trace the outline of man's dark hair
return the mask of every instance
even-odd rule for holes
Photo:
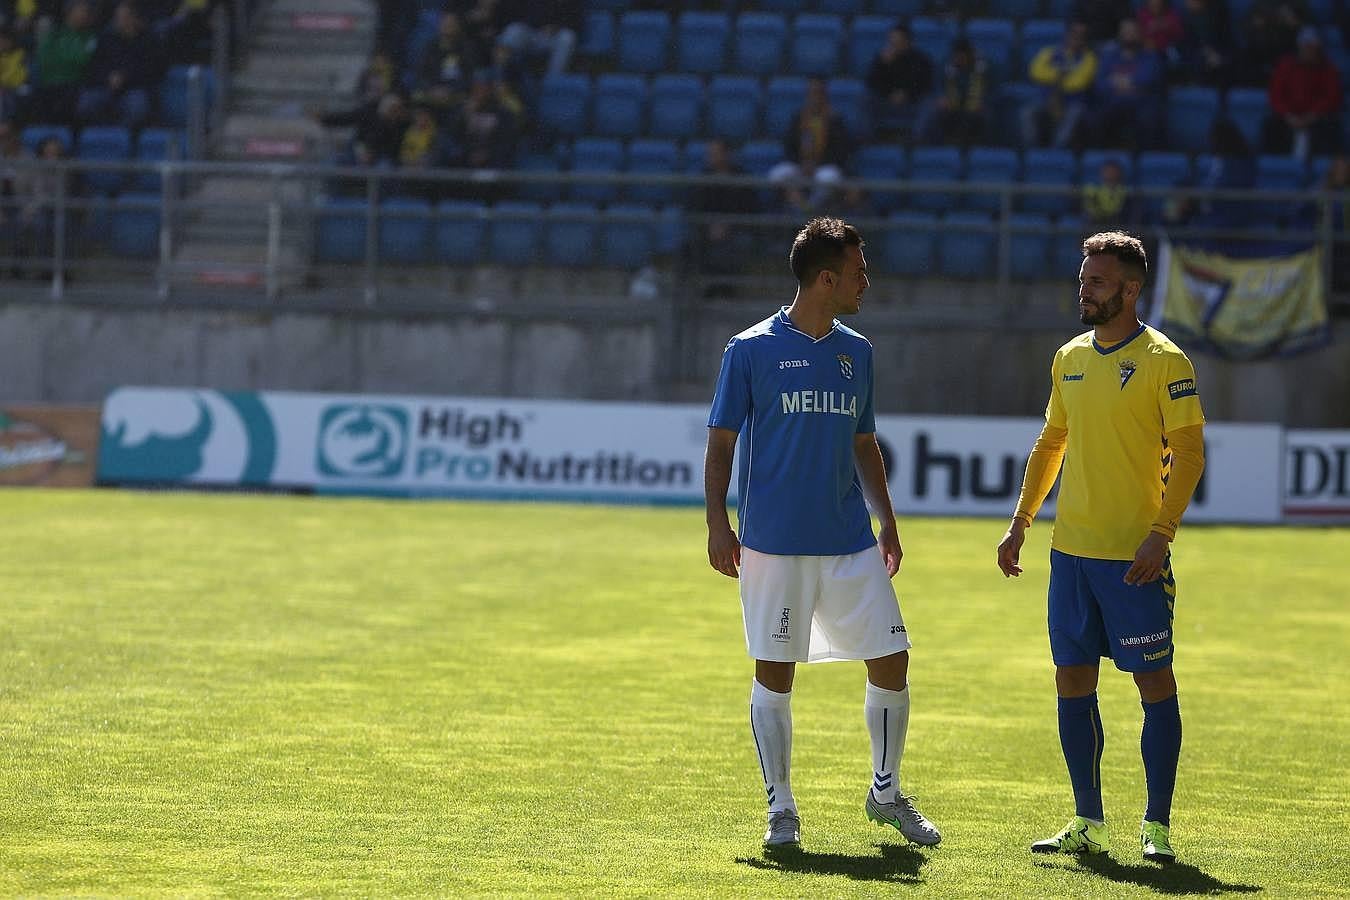
[[[865,244],[855,227],[838,218],[818,217],[807,222],[794,239],[789,259],[792,271],[799,284],[804,285],[812,283],[823,269],[842,273],[847,246],[861,247]]]
[[[1083,256],[1106,255],[1113,256],[1119,260],[1124,268],[1127,278],[1143,282],[1147,280],[1148,268],[1147,258],[1142,242],[1137,238],[1119,231],[1095,233],[1084,240],[1082,246]]]

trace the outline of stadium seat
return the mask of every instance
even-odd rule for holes
[[[85,127],[80,133],[76,147],[76,155],[80,160],[118,162],[129,159],[131,150],[131,138],[126,128],[111,126],[107,127]],[[129,176],[125,171],[104,171],[85,172],[83,180],[87,189],[96,193],[105,194],[117,191]]]
[[[766,13],[750,12],[741,14],[736,21],[736,33],[734,53],[734,66],[736,71],[756,75],[774,75],[779,71],[787,36],[787,28],[781,16]]]
[[[593,118],[590,134],[607,137],[631,138],[643,133],[643,116],[647,103],[647,86],[644,78],[636,75],[608,74],[596,78],[593,95]]]
[[[169,68],[160,86],[160,119],[164,124],[175,127],[183,127],[187,125],[192,100],[189,95],[192,70],[196,69],[202,93],[203,113],[209,113],[214,101],[215,89],[213,72],[209,67],[180,65]]]
[[[893,20],[902,18],[907,19],[919,15],[922,11],[924,5],[923,0],[871,0],[871,12],[880,16],[885,16]]]
[[[551,203],[561,199],[564,189],[561,183],[556,181],[521,181],[515,192],[517,199],[542,203]],[[515,167],[516,171],[523,173],[560,173],[561,167],[556,152],[519,153]]]
[[[865,12],[866,4],[865,0],[817,0],[816,8],[819,12],[844,17],[851,17]]]
[[[858,78],[864,78],[877,55],[886,43],[890,30],[896,22],[893,18],[878,16],[859,16],[854,19],[848,38],[846,66],[849,73]]]
[[[658,254],[673,256],[679,253],[686,240],[686,227],[683,208],[677,205],[662,207],[658,215],[655,232],[655,249]]]
[[[1026,69],[1039,51],[1046,46],[1058,45],[1064,40],[1066,25],[1064,19],[1031,19],[1023,22],[1020,33],[1021,60],[1024,67],[1018,74],[1019,79],[1027,77]]]
[[[573,143],[570,169],[574,173],[617,173],[621,168],[624,154],[622,144],[616,140],[601,138],[581,138]],[[600,204],[613,201],[618,195],[619,189],[616,185],[599,182],[577,182],[570,186],[569,198],[575,201]]]
[[[583,31],[578,52],[584,56],[596,58],[612,57],[615,46],[615,24],[613,14],[607,11],[593,10],[586,14],[583,26]]]
[[[619,204],[610,207],[607,212],[623,218],[603,223],[600,228],[600,258],[603,265],[630,270],[638,269],[650,262],[655,250],[656,216],[650,208],[638,205]]]
[[[1068,187],[1077,183],[1078,163],[1071,151],[1058,149],[1030,149],[1024,152],[1023,165],[1023,182],[1028,185],[1060,186]],[[1074,195],[1068,192],[1062,193],[1023,194],[1019,205],[1022,211],[1056,215],[1066,212],[1074,203]]]
[[[640,139],[632,142],[627,151],[626,171],[633,173],[668,175],[678,171],[679,151],[673,141],[656,139]],[[630,201],[654,205],[673,202],[677,189],[664,185],[629,185],[625,193]]]
[[[711,82],[708,92],[707,134],[735,142],[747,140],[754,136],[758,130],[762,93],[757,79],[743,76],[717,76]]]
[[[948,21],[930,17],[915,17],[910,23],[912,37],[914,45],[929,55],[935,66],[935,78],[939,76],[950,54],[950,48],[956,37],[956,25]]]
[[[995,10],[997,14],[1010,20],[1019,21],[1032,18],[1040,14],[1040,0],[999,0]]]
[[[176,130],[160,128],[146,128],[141,130],[136,143],[136,159],[145,162],[156,162],[181,159],[184,142],[182,134]],[[135,180],[135,189],[139,191],[161,191],[161,176],[156,172],[142,172]]]
[[[1270,110],[1267,90],[1260,88],[1235,88],[1228,91],[1225,102],[1225,113],[1237,125],[1253,152],[1258,151],[1262,144],[1262,131],[1265,118]],[[1205,149],[1210,149],[1207,142]]]
[[[1021,164],[1016,151],[1008,148],[986,147],[971,147],[967,153],[965,179],[969,182],[1015,182],[1019,180]],[[970,210],[998,213],[1002,208],[1001,196],[998,192],[965,194],[962,206]]]
[[[863,80],[852,78],[837,78],[828,81],[827,92],[831,106],[841,117],[853,141],[862,141],[870,135],[872,119],[869,93]]]
[[[687,138],[700,132],[703,102],[703,86],[698,76],[665,74],[653,79],[650,94],[650,108],[647,131],[650,136],[666,138]]]
[[[937,217],[931,213],[913,212],[901,212],[890,215],[882,235],[882,254],[886,268],[892,274],[910,276],[928,276],[936,273]]]
[[[782,142],[777,140],[754,140],[746,143],[737,154],[737,160],[741,168],[747,175],[761,177],[767,175],[770,169],[784,158]]]
[[[1193,86],[1184,86],[1171,89],[1167,103],[1167,124],[1169,147],[1175,151],[1192,153],[1205,152],[1208,148],[1210,127],[1220,108],[1220,99],[1217,91],[1212,88]]]
[[[794,25],[789,70],[796,74],[828,77],[837,73],[840,65],[840,52],[844,31],[842,22],[837,16],[821,14],[803,14],[798,16]]]
[[[695,140],[686,142],[682,150],[680,171],[689,174],[701,174],[707,171],[707,142]]]
[[[378,251],[380,261],[406,264],[420,264],[426,262],[431,224],[429,214],[432,206],[425,200],[399,198],[386,200],[380,204],[380,215],[378,231]]]
[[[1025,281],[1060,277],[1060,273],[1053,272],[1049,265],[1049,251],[1051,244],[1051,222],[1048,216],[1032,213],[1014,213],[1009,219],[1011,230],[1009,244],[1010,248],[1009,271],[1012,278]]]
[[[21,142],[24,148],[31,154],[36,154],[40,144],[49,138],[53,137],[58,138],[67,154],[75,148],[71,130],[66,126],[46,125],[32,125],[23,129],[21,136]]]
[[[546,214],[544,230],[544,253],[547,264],[568,267],[584,267],[594,265],[597,241],[596,237],[598,225],[594,217],[598,208],[589,204],[561,203],[550,207]]]
[[[1108,161],[1114,161],[1121,165],[1125,182],[1129,183],[1134,179],[1133,161],[1129,153],[1123,150],[1087,150],[1082,153],[1079,168],[1083,182],[1090,183],[1098,180],[1101,166]]]
[[[486,229],[483,217],[485,208],[481,203],[466,201],[444,201],[437,205],[433,235],[435,260],[443,264],[454,266],[474,266],[482,261],[484,240]]]
[[[994,221],[987,213],[957,212],[947,214],[944,219],[944,227],[938,238],[938,252],[940,271],[944,276],[965,279],[988,278],[997,270],[997,233],[989,228]]]
[[[1049,265],[1054,278],[1070,277],[1079,270],[1083,259],[1081,249],[1082,240],[1095,229],[1088,226],[1075,216],[1068,215],[1060,217],[1051,241]]]
[[[588,76],[572,74],[559,74],[546,77],[541,83],[537,106],[537,116],[540,127],[544,132],[557,137],[576,137],[585,133],[587,126],[587,115],[590,103],[591,85]]]
[[[1189,183],[1191,177],[1191,160],[1186,154],[1169,152],[1145,152],[1140,154],[1137,161],[1135,181],[1140,188],[1172,188]],[[1163,208],[1168,197],[1160,195],[1143,198],[1143,215],[1149,224],[1161,224]]]
[[[526,266],[534,264],[537,258],[541,239],[542,210],[539,204],[519,201],[502,201],[493,208],[494,215],[490,228],[489,251],[491,260],[496,263],[509,266]]]
[[[322,262],[345,263],[358,263],[365,257],[368,208],[365,199],[332,198],[323,202],[318,211],[315,247],[316,256]]]
[[[1074,15],[1075,0],[1045,0],[1045,6],[1043,13],[1046,17],[1055,18],[1067,22]]]
[[[996,88],[997,96],[992,112],[993,126],[998,134],[1007,135],[1009,143],[1019,143],[1022,135],[1022,124],[1021,117],[1023,109],[1029,104],[1043,97],[1044,89],[1034,83],[1013,81],[1000,85]]]
[[[160,253],[161,198],[158,194],[128,193],[115,200],[110,220],[108,240],[109,250],[116,256],[139,259],[156,258]]]
[[[724,71],[731,30],[731,20],[726,14],[693,11],[683,13],[679,16],[677,26],[677,57],[676,68],[681,71],[705,74],[716,74]]]
[[[853,156],[849,171],[858,178],[879,181],[894,181],[900,179],[905,171],[905,158],[903,149],[892,144],[878,144],[861,147]],[[896,209],[900,205],[901,195],[897,189],[870,188],[868,192],[870,204],[877,213],[884,214]]]
[[[1014,54],[1016,36],[1013,24],[1009,19],[978,18],[966,23],[965,34],[980,56],[984,58],[989,68],[990,81],[1001,82],[1010,77],[1022,78],[1021,72],[1013,72]]]
[[[908,180],[919,182],[958,181],[962,173],[962,163],[959,149],[955,147],[917,147],[910,153]],[[956,206],[956,196],[950,192],[928,190],[912,192],[908,204],[914,208],[929,211],[941,211]]]
[[[1294,191],[1303,190],[1307,183],[1308,172],[1304,162],[1291,156],[1277,155],[1261,155],[1257,160],[1256,189],[1263,191]],[[1285,198],[1258,202],[1257,209],[1258,222],[1289,224],[1297,214],[1299,204],[1291,199]]]
[[[769,136],[781,137],[786,135],[804,101],[806,90],[806,78],[799,76],[780,76],[769,80],[766,91],[763,118],[764,124],[763,133]]]
[[[666,13],[649,11],[630,11],[622,14],[619,19],[617,38],[618,52],[618,68],[622,71],[648,73],[660,72],[666,65],[670,41],[671,23]]]

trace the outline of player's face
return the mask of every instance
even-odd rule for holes
[[[866,261],[860,248],[848,245],[845,249],[845,260],[841,272],[836,277],[834,289],[832,294],[837,314],[856,314],[860,309],[863,294],[869,286]]]
[[[1084,258],[1080,271],[1079,310],[1082,324],[1094,326],[1109,323],[1123,312],[1125,304],[1125,281],[1121,262],[1113,256],[1099,254]]]

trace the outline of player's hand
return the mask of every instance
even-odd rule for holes
[[[732,578],[738,578],[738,570],[741,560],[741,546],[735,534],[729,527],[714,529],[710,529],[708,543],[708,553],[710,565],[716,570]]]
[[[898,526],[893,522],[882,527],[878,535],[878,548],[882,555],[889,576],[894,577],[898,572],[900,568],[903,552],[898,535]]]
[[[1025,540],[1026,523],[1022,520],[1015,517],[997,548],[997,563],[1000,569],[1006,577],[1019,577],[1023,570],[1019,564],[1020,552]]]
[[[1165,536],[1157,532],[1150,532],[1138,548],[1133,562],[1123,577],[1124,583],[1132,585],[1142,585],[1150,583],[1160,577],[1168,553],[1169,543]]]

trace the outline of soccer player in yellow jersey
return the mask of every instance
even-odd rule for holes
[[[1080,320],[1094,328],[1063,345],[1054,356],[1046,423],[1031,452],[1015,515],[998,549],[998,565],[1006,576],[1020,576],[1019,556],[1026,534],[1062,467],[1062,479],[1052,536],[1048,607],[1049,638],[1056,671],[1059,731],[1076,803],[1076,814],[1059,834],[1031,845],[1034,852],[1100,853],[1110,849],[1099,781],[1103,734],[1096,693],[1100,658],[1110,657],[1118,669],[1131,673],[1139,690],[1144,713],[1141,746],[1147,789],[1147,804],[1140,830],[1144,857],[1163,863],[1175,860],[1169,837],[1170,809],[1181,743],[1181,725],[1173,669],[1172,621],[1176,590],[1168,548],[1203,470],[1203,418],[1192,365],[1183,352],[1158,331],[1140,323],[1135,308],[1147,276],[1147,258],[1139,239],[1117,232],[1093,234],[1082,244],[1079,297]]]

